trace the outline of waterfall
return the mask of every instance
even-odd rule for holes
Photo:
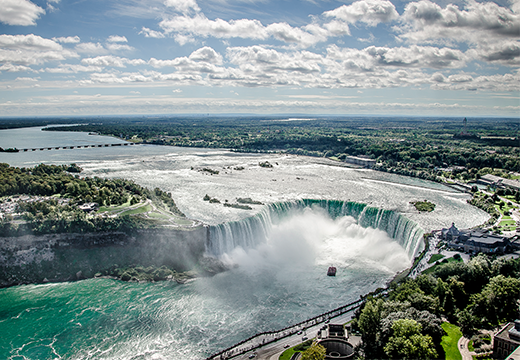
[[[404,248],[411,260],[424,249],[423,237],[424,231],[415,223],[395,211],[376,208],[360,203],[335,200],[318,200],[304,199],[287,202],[276,203],[265,206],[260,212],[251,217],[210,227],[208,239],[206,245],[206,253],[211,256],[218,257],[240,246],[245,249],[254,248],[260,244],[266,242],[269,236],[273,225],[290,216],[294,216],[308,208],[322,209],[333,219],[345,216],[351,216],[356,219],[360,226],[374,228],[384,231]]]

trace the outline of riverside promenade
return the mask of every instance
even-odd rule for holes
[[[359,307],[364,299],[360,298],[359,300],[353,302],[296,324],[277,331],[265,332],[255,335],[241,342],[210,356],[205,360],[220,360],[236,358],[239,359],[243,356],[252,354],[259,359],[267,359],[271,357],[273,352],[275,354],[284,349],[284,345],[288,344],[292,346],[296,345],[302,341],[304,337],[313,338],[315,334],[322,324],[333,319],[337,322],[345,323],[351,318],[338,318],[352,312]],[[265,353],[260,356],[260,353]],[[267,351],[260,351],[264,349]]]

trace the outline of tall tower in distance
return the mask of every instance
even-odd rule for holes
[[[453,136],[454,138],[469,139],[476,139],[480,138],[478,135],[472,134],[468,132],[467,125],[467,118],[464,118],[463,121],[463,129],[458,133],[456,132]]]

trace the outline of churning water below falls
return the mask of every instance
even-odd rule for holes
[[[171,193],[180,209],[190,217],[212,225],[208,253],[236,266],[229,271],[181,285],[173,282],[143,283],[128,283],[107,279],[93,279],[68,283],[18,286],[0,290],[0,358],[20,359],[200,359],[259,332],[279,329],[350,302],[386,283],[397,272],[409,266],[415,252],[421,248],[420,238],[423,232],[447,226],[453,221],[461,228],[474,226],[487,220],[486,214],[466,204],[467,196],[434,183],[366,170],[359,170],[336,166],[333,162],[294,156],[237,154],[219,150],[181,149],[168,147],[134,146],[127,149],[91,149],[54,152],[45,163],[77,163],[85,169],[84,176],[125,177],[152,188],[157,186]],[[266,205],[254,205],[251,211],[229,208],[202,200],[205,194],[223,201],[235,202],[237,197],[249,197]],[[409,201],[425,199],[434,202],[437,208],[430,214],[418,214]],[[11,164],[19,166],[33,166],[30,159],[12,157]],[[339,268],[336,277],[326,277],[326,270],[331,264]],[[262,168],[258,163],[268,160],[274,168]],[[200,170],[204,168],[219,170],[218,176]],[[323,201],[305,201],[301,199],[318,199]]]

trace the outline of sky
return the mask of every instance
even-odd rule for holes
[[[111,115],[154,114],[302,114],[520,117],[520,0],[480,1],[425,0],[413,1],[364,0],[352,1],[319,0],[0,0],[0,116]]]

